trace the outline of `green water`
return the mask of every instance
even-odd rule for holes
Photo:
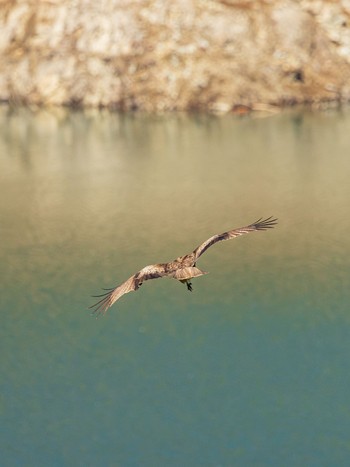
[[[297,111],[263,119],[218,118],[201,116],[123,116],[106,113],[86,113],[10,111],[0,107],[0,214],[1,398],[0,402],[1,466],[229,467],[234,466],[348,466],[350,462],[350,209],[350,111],[311,114]],[[94,302],[90,295],[119,283],[147,264],[166,261],[189,252],[210,236],[272,214],[280,219],[275,230],[257,233],[213,246],[198,262],[199,267],[211,273],[194,280],[192,294],[179,282],[167,279],[148,281],[139,292],[125,295],[104,317],[96,321],[85,308]]]

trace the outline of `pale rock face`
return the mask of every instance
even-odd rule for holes
[[[0,5],[0,101],[37,105],[75,105],[139,110],[151,112],[179,110],[198,110],[222,113],[233,111],[241,112],[297,103],[343,102],[350,99],[350,0],[337,1],[325,0],[174,0],[51,0],[1,0]]]

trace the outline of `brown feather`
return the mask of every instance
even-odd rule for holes
[[[179,270],[175,271],[172,277],[178,280],[185,280],[201,276],[201,275],[208,274],[208,272],[201,271],[201,270],[195,267],[184,267],[186,268],[177,269]]]
[[[94,309],[92,313],[97,315],[101,314],[105,314],[108,308],[112,306],[116,301],[124,295],[132,291],[136,291],[144,281],[165,276],[166,275],[164,264],[148,265],[132,276],[126,281],[120,285],[104,294],[98,295],[94,297],[103,297],[101,300],[89,307]]]
[[[272,228],[277,224],[277,219],[270,217],[262,221],[261,218],[253,223],[247,226],[238,228],[230,231],[225,232],[221,234],[214,235],[197,247],[193,252],[196,259],[197,259],[211,246],[220,241],[228,240],[249,233],[257,231],[262,231],[267,229]]]
[[[227,240],[252,232],[261,231],[272,228],[277,224],[277,219],[270,217],[263,220],[262,218],[247,226],[228,231],[221,234],[214,235],[200,245],[191,253],[187,255],[179,257],[173,261],[166,263],[156,264],[147,266],[142,269],[120,285],[112,289],[103,289],[107,292],[97,296],[100,300],[89,308],[93,309],[93,313],[99,314],[103,314],[120,298],[129,292],[138,290],[144,281],[162,277],[171,277],[180,281],[185,281],[208,273],[197,268],[195,263],[200,256],[211,246],[217,242]]]

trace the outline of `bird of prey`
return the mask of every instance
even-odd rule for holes
[[[100,298],[98,302],[89,307],[97,315],[102,314],[126,293],[138,290],[141,285],[147,280],[164,277],[173,278],[185,284],[190,292],[193,290],[191,280],[207,273],[197,268],[196,263],[199,257],[212,245],[220,241],[227,240],[249,233],[257,231],[263,231],[267,229],[272,228],[277,224],[277,219],[271,217],[264,219],[261,218],[249,225],[228,231],[221,234],[217,234],[211,237],[201,244],[191,253],[181,256],[170,262],[150,265],[146,266],[117,287],[109,289],[102,289],[106,291],[104,294],[92,296]]]

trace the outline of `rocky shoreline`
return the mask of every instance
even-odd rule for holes
[[[232,112],[242,114],[255,110],[272,112],[280,107],[307,103],[317,106],[350,101],[350,0],[240,0],[153,0],[40,0],[3,0],[0,5],[0,101],[17,104],[55,106],[102,107],[123,110],[139,110],[149,112],[180,111],[192,110],[219,113]]]

